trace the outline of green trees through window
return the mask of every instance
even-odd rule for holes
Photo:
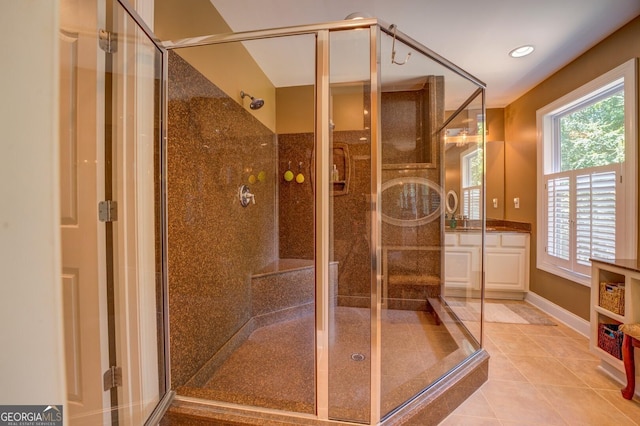
[[[559,117],[561,161],[560,171],[575,170],[624,162],[625,149],[624,144],[625,135],[624,118],[624,91],[620,89],[607,97],[580,109],[574,110]]]

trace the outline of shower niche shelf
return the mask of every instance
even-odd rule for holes
[[[333,190],[332,188],[333,194],[334,195],[343,195],[347,193],[348,192],[348,188],[347,184],[345,180],[340,180],[342,181],[333,181],[332,184]]]
[[[350,174],[350,156],[348,146],[346,143],[338,142],[334,142],[332,149],[332,159],[337,171],[338,178],[334,180],[333,172],[331,176],[331,195],[336,196],[348,194]]]

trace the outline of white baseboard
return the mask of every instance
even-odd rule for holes
[[[533,292],[528,292],[525,297],[525,301],[535,306],[546,313],[554,317],[554,318],[588,338],[590,335],[590,322],[557,305]]]

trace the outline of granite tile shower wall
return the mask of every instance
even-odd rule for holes
[[[442,262],[441,241],[441,220],[437,219],[431,222],[419,226],[401,227],[382,221],[382,247],[388,249],[383,251],[383,257],[386,253],[386,264],[388,269],[387,297],[390,309],[418,310],[423,311],[431,309],[427,303],[427,298],[437,298],[441,293],[441,268]],[[440,169],[420,169],[411,171],[411,176],[428,179],[436,184],[440,183]],[[383,182],[408,176],[405,170],[397,170],[383,170],[382,176]]]
[[[368,137],[369,131],[337,131],[333,133],[334,141],[348,144],[350,154],[350,170],[351,176],[348,194],[333,197],[333,214],[331,239],[333,243],[332,261],[338,261],[338,305],[343,306],[366,307],[370,306],[370,250],[369,246],[370,206],[370,145],[368,141],[362,142],[359,138]],[[314,142],[314,133],[300,133],[278,135],[279,167],[279,237],[281,258],[296,258],[313,259],[314,251],[314,234],[308,230],[313,230],[313,193],[312,188],[313,176],[310,172]],[[303,173],[311,178],[298,185],[294,180],[288,183],[283,177],[290,160],[294,173],[298,173],[296,164],[303,161]]]
[[[311,160],[314,147],[315,133],[279,134],[278,142],[279,221],[279,258],[314,259],[315,246],[314,233],[314,196],[312,187],[314,180],[311,174]],[[297,183],[295,177],[300,171],[306,177],[304,183]],[[294,179],[290,181],[285,180],[285,174],[289,169],[294,173]],[[302,167],[298,166],[302,161]]]
[[[409,177],[425,179],[441,187],[443,168],[441,157],[441,149],[437,135],[444,120],[444,78],[435,76],[428,76],[422,90],[416,91],[382,92],[381,100],[382,183]],[[433,221],[419,225],[409,226],[398,226],[383,220],[381,233],[383,273],[387,280],[383,292],[390,309],[419,310],[430,310],[427,298],[435,298],[440,295],[442,278],[442,214]],[[392,216],[391,212],[401,210],[398,201],[392,202],[383,196],[381,208],[382,212]]]
[[[350,180],[347,194],[332,197],[333,214],[331,239],[333,243],[332,260],[338,261],[338,306],[369,307],[371,299],[369,230],[370,220],[371,164],[369,136],[368,131],[333,131],[333,141],[347,144],[350,154]],[[382,222],[382,247],[402,247],[403,250],[388,251],[389,276],[394,279],[388,287],[387,294],[390,309],[428,310],[427,298],[440,296],[441,256],[441,223],[439,219],[419,226],[402,227]],[[313,160],[314,133],[298,133],[278,135],[279,197],[279,227],[280,257],[313,259],[314,249],[313,221],[313,201],[311,165]],[[393,103],[414,103],[415,92],[394,92],[393,96],[383,97],[382,134],[383,150],[391,148],[385,146],[384,141],[394,137],[404,140],[415,140],[416,127],[421,128],[414,118],[397,114]],[[382,182],[408,176],[428,179],[438,185],[441,181],[440,152],[436,149],[431,155],[434,166],[429,168],[416,168],[402,163],[383,169]],[[289,167],[289,161],[293,172],[297,174],[299,161],[303,163],[302,172],[311,177],[302,184],[285,180],[283,176]],[[424,113],[442,115],[444,111],[424,111]],[[383,157],[390,163],[394,159],[392,154]],[[426,247],[437,248],[429,251],[413,249]],[[424,276],[434,280],[425,286]],[[427,129],[423,134],[427,135],[435,130]]]
[[[276,193],[276,138],[273,133],[175,53],[169,54],[169,82],[167,161],[169,307],[172,387],[178,387],[185,384],[251,317],[251,274],[277,259],[275,211]],[[256,202],[243,209],[237,195],[240,184],[248,184],[255,195]],[[267,179],[250,184],[247,180],[251,174],[256,175],[263,170]]]

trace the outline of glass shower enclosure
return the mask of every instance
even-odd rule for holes
[[[482,232],[468,244],[474,286],[448,288],[447,271],[456,270],[458,258],[447,255],[447,238],[451,233],[484,228],[483,204],[484,84],[396,29],[374,18],[305,26],[209,36],[160,43],[166,51],[166,134],[165,181],[170,377],[177,401],[202,401],[222,407],[315,419],[377,424],[407,412],[431,389],[447,385],[444,379],[482,355]],[[474,190],[445,197],[446,150],[452,144],[465,144],[474,155]]]

